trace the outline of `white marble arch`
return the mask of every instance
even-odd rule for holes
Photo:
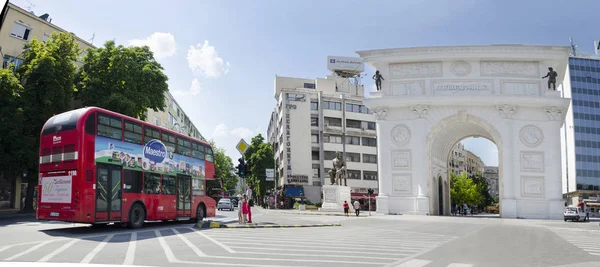
[[[568,47],[542,46],[496,45],[489,46],[432,47],[377,50],[357,52],[365,62],[381,72],[386,80],[382,84],[382,91],[371,93],[365,104],[373,110],[377,118],[378,151],[380,156],[378,169],[379,181],[378,212],[385,214],[395,213],[410,214],[450,214],[450,204],[448,172],[448,156],[453,146],[462,139],[469,137],[480,137],[489,139],[497,145],[499,158],[500,216],[508,218],[526,218],[561,219],[564,203],[562,198],[561,143],[560,130],[571,99],[560,97],[569,54]],[[547,73],[547,67],[553,67],[559,74],[557,81],[558,92],[546,90],[546,83],[540,79]],[[438,188],[442,182],[442,195]],[[443,202],[441,209],[439,203],[441,197]]]

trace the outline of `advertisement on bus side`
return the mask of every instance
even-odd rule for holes
[[[159,140],[153,139],[144,146],[99,136],[95,136],[95,161],[98,163],[105,163],[109,164],[122,165],[124,169],[137,170],[141,170],[168,175],[184,174],[192,176],[194,178],[205,178],[205,164],[204,160],[188,157],[173,153],[173,148],[169,148]]]

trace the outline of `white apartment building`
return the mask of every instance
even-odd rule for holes
[[[324,78],[308,79],[281,77],[275,76],[274,96],[277,102],[269,124],[267,138],[274,148],[277,185],[286,188],[286,192],[298,192],[297,188],[302,188],[305,196],[313,203],[321,201],[321,185],[330,183],[328,172],[332,167],[332,161],[335,157],[336,152],[343,152],[347,165],[347,183],[354,198],[362,197],[370,187],[377,193],[378,189],[376,133],[375,117],[367,107],[362,105],[364,97],[364,87],[357,82],[337,76],[328,76]]]
[[[146,121],[161,127],[176,131],[194,138],[203,140],[205,138],[200,133],[184,111],[171,94],[170,92],[165,92],[165,102],[166,106],[164,111],[155,111],[150,109],[145,113]]]
[[[463,144],[459,142],[459,143],[455,145],[451,152],[450,159],[448,162],[449,169],[456,174],[459,174],[465,171],[469,177],[473,176],[478,173],[483,175],[485,166],[481,158],[470,151],[464,148]]]

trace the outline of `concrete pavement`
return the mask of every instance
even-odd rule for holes
[[[285,214],[258,209],[253,209],[253,221],[258,222],[316,224],[340,223],[342,227],[254,229],[194,229],[191,223],[152,223],[141,229],[133,230],[110,226],[98,229],[87,226],[61,223],[31,222],[0,226],[0,260],[7,262],[51,262],[142,265],[147,266],[197,265],[218,266],[400,266],[405,267],[466,266],[566,266],[582,264],[586,266],[600,266],[600,227],[595,223],[577,223],[558,221],[516,220],[493,218],[414,216],[409,215],[397,216],[350,217]],[[225,221],[238,218],[236,213],[219,212],[218,220]]]

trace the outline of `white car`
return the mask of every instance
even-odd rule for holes
[[[234,208],[233,204],[229,198],[221,198],[218,203],[217,205],[217,209],[220,210],[226,209],[232,211],[234,210]]]
[[[582,218],[585,222],[586,214],[581,208],[577,207],[566,207],[564,211],[564,221],[570,220],[575,221],[580,221]]]

